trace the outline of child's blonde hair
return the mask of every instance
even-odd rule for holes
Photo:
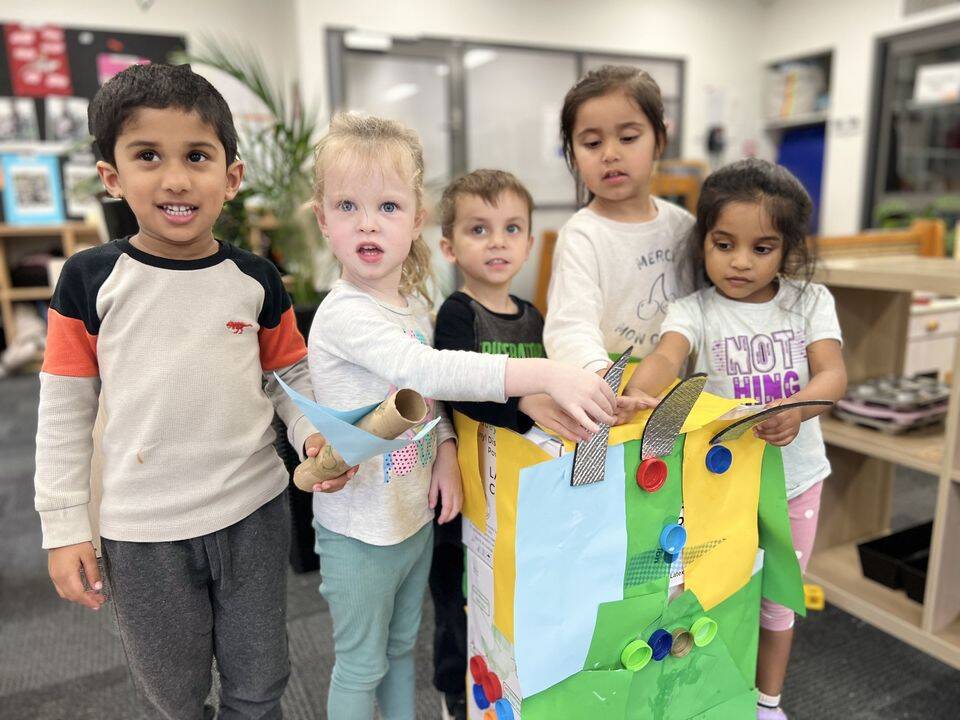
[[[315,180],[314,203],[321,204],[324,196],[324,176],[332,163],[351,164],[359,172],[365,172],[378,167],[382,169],[388,158],[393,164],[393,168],[401,178],[409,174],[416,198],[418,213],[424,208],[423,195],[424,162],[421,143],[416,133],[399,122],[379,117],[339,112],[331,121],[328,131],[317,144],[315,154]],[[403,261],[399,290],[402,295],[421,294],[427,301],[432,302],[426,286],[432,277],[430,250],[421,233],[413,240],[408,257]]]

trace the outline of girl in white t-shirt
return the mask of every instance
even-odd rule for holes
[[[708,374],[706,390],[718,395],[776,405],[789,397],[791,401],[840,399],[846,388],[846,373],[841,352],[841,335],[832,296],[824,286],[810,282],[815,260],[805,238],[813,204],[798,180],[786,168],[752,158],[728,165],[709,176],[702,187],[689,250],[699,290],[670,305],[656,349],[640,364],[624,393],[650,405],[692,360],[694,371]],[[757,426],[757,437],[781,447],[794,546],[802,569],[806,568],[815,537],[821,487],[830,470],[817,418],[822,408],[811,407],[784,412]],[[782,720],[786,717],[779,704],[793,637],[793,612],[788,608],[763,600],[756,683],[760,691],[758,719]]]
[[[693,288],[678,277],[678,255],[694,220],[686,210],[651,195],[650,187],[655,165],[666,149],[667,135],[660,89],[649,73],[627,66],[605,66],[588,73],[567,92],[561,113],[561,137],[566,160],[577,181],[578,199],[586,205],[561,227],[553,263],[543,343],[549,358],[594,371],[605,371],[610,363],[609,354],[619,354],[631,346],[635,357],[643,357],[655,348],[668,303]]]

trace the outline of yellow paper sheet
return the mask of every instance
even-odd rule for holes
[[[460,468],[463,488],[463,498],[462,515],[473,523],[481,533],[485,533],[487,512],[485,492],[480,474],[480,463],[478,443],[478,435],[479,423],[458,412],[454,412],[453,421],[457,435],[458,451],[458,463]]]
[[[494,598],[494,624],[510,643],[514,643],[514,605],[516,570],[516,514],[519,485],[519,476],[522,469],[551,459],[549,455],[527,439],[506,429],[498,428],[497,434],[496,496],[495,501],[497,528],[493,556]]]
[[[724,443],[733,455],[731,467],[724,474],[713,474],[706,468],[705,460],[710,438],[731,422],[720,420],[688,433],[684,443],[683,479],[684,524],[688,534],[687,547],[696,547],[722,539],[720,544],[685,569],[685,587],[694,592],[706,611],[732,595],[750,580],[758,547],[757,519],[762,459],[765,443],[748,432],[737,440]]]

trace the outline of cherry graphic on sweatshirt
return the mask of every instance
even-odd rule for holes
[[[242,334],[244,329],[248,327],[253,327],[250,323],[239,321],[229,321],[225,324],[228,329],[232,330],[233,334]]]

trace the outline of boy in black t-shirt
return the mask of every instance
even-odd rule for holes
[[[437,316],[434,341],[437,348],[509,355],[514,358],[546,357],[542,343],[543,317],[533,305],[510,294],[510,283],[528,258],[532,247],[531,218],[534,203],[527,189],[510,173],[494,170],[477,170],[455,180],[445,189],[438,210],[443,237],[440,244],[444,257],[457,265],[463,276],[463,286],[445,300]],[[465,676],[466,672],[466,621],[462,589],[463,553],[461,542],[461,522],[459,516],[455,521],[435,526],[435,545],[429,585],[435,607],[434,684],[443,696],[442,710],[445,720],[466,718]],[[510,399],[506,403],[456,402],[448,405],[475,420],[525,434],[535,422],[572,440],[586,440],[590,434],[544,394]]]

